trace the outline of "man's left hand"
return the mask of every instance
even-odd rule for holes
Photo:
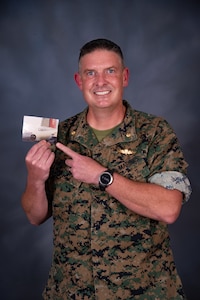
[[[74,178],[82,182],[84,182],[90,184],[94,184],[98,185],[99,180],[99,176],[105,169],[105,168],[93,159],[89,157],[80,154],[74,151],[68,147],[58,142],[55,146],[62,151],[71,158],[69,158],[65,160],[65,162],[68,167]]]

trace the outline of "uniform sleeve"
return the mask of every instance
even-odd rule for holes
[[[184,195],[183,203],[187,202],[189,199],[192,191],[191,186],[189,180],[186,175],[179,172],[173,171],[164,171],[166,172],[157,173],[150,177],[148,181],[148,182],[160,185],[167,189],[174,190],[172,189],[176,189],[182,192]]]
[[[184,158],[182,150],[176,135],[171,127],[166,120],[159,118],[151,126],[151,131],[154,126],[154,132],[151,136],[151,140],[149,142],[148,155],[148,164],[150,171],[149,177],[153,176],[154,174],[163,172],[168,171],[174,171],[179,172],[186,175],[188,165]]]
[[[156,124],[154,124],[155,128],[154,134],[151,140],[148,153],[148,160],[150,171],[148,182],[158,184],[168,189],[175,189],[179,190],[184,194],[184,198],[183,202],[187,202],[191,194],[191,186],[189,181],[186,175],[188,165],[184,158],[182,150],[176,135],[174,131],[167,121],[159,117]]]

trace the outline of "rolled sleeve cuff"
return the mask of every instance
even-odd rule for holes
[[[157,184],[164,187],[164,188],[169,189],[171,190],[176,189],[182,192],[184,195],[183,203],[187,202],[189,199],[192,191],[191,186],[189,180],[186,175],[176,171],[163,171],[165,172],[157,173],[155,174],[148,179],[148,182],[151,183]]]

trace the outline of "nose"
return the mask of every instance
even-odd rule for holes
[[[96,76],[96,85],[101,86],[105,84],[106,82],[106,75],[103,73],[98,73]]]

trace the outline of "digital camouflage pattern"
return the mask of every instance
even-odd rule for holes
[[[54,224],[54,247],[53,260],[46,289],[43,294],[45,300],[49,299],[54,300],[86,299],[95,300],[129,300],[134,299],[145,300],[168,299],[173,300],[186,299],[183,292],[181,282],[176,270],[171,249],[167,224],[143,217],[129,210],[106,192],[101,192],[97,186],[85,184],[74,179],[65,164],[66,155],[57,149],[56,157],[48,183],[47,190],[49,201],[52,205]],[[124,122],[114,129],[111,135],[99,142],[86,121],[87,110],[61,123],[59,131],[59,141],[80,154],[90,156],[107,168],[112,169],[124,176],[136,181],[147,182],[149,177],[156,173],[169,170],[185,173],[187,166],[175,134],[167,122],[160,118],[134,110],[124,101],[127,108]]]

